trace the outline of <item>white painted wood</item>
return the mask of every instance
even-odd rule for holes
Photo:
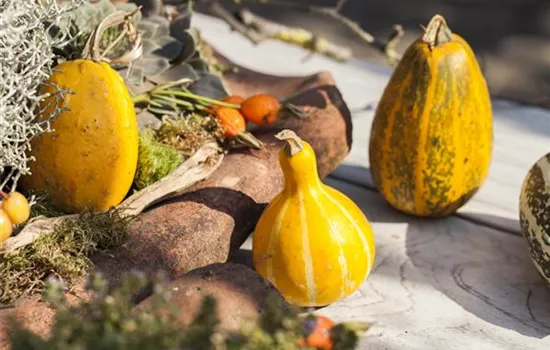
[[[304,61],[308,54],[305,50],[276,41],[267,41],[255,46],[236,32],[230,32],[227,25],[218,19],[196,13],[192,25],[199,29],[206,40],[230,59],[238,64],[257,71],[282,76],[302,76],[325,70],[332,74],[352,113],[354,122],[353,138],[354,142],[352,149],[344,164],[332,174],[337,177],[349,179],[373,187],[368,170],[368,141],[373,113],[356,111],[362,107],[378,100],[389,77],[390,70],[354,59],[346,63],[338,63],[318,55]],[[518,214],[518,205],[519,191],[525,175],[532,164],[541,156],[550,150],[550,111],[539,108],[525,106],[501,100],[494,100],[493,104],[494,114],[494,155],[488,179],[476,196],[458,212],[463,215],[489,224],[493,226],[519,233]]]
[[[411,218],[389,209],[383,199],[375,192],[336,179],[328,179],[325,183],[339,189],[360,206],[372,225],[376,242],[376,255],[375,268],[357,292],[343,300],[317,311],[338,321],[351,320],[376,322],[357,349],[396,350],[478,350],[541,350],[550,348],[550,289],[545,285],[532,264],[523,238],[477,225],[455,217],[437,220]],[[250,238],[242,248],[251,249]]]

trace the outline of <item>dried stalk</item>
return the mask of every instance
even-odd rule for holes
[[[288,1],[270,0],[232,0],[236,3],[241,3],[248,2],[266,6],[281,7],[319,15],[335,20],[348,28],[361,39],[384,54],[392,65],[396,64],[401,57],[397,52],[395,48],[404,33],[403,29],[401,25],[394,25],[393,30],[389,37],[386,41],[382,41],[365,31],[355,22],[341,14],[340,11],[347,0],[338,0],[334,7],[323,7]],[[228,13],[222,13],[219,9],[216,13],[211,12],[227,22],[231,27],[256,43],[261,41],[258,36],[258,32],[252,35],[253,31],[245,24],[235,25],[235,19]],[[212,8],[222,6],[216,1],[209,0]]]
[[[220,165],[224,157],[223,151],[220,146],[214,143],[208,143],[200,148],[197,152],[183,163],[174,171],[154,184],[135,193],[118,205],[118,207],[123,209],[123,215],[127,215],[131,216],[139,214],[146,208],[165,199],[176,195],[191,186],[209,177]],[[33,219],[28,222],[18,235],[10,237],[0,248],[0,254],[8,253],[21,248],[31,243],[43,234],[52,231],[55,226],[64,220],[78,217],[78,213],[77,214],[48,218],[40,216]]]
[[[248,27],[254,29],[263,36],[283,41],[292,44],[300,46],[311,51],[325,55],[338,61],[346,61],[351,57],[352,53],[351,49],[336,44],[331,42],[325,38],[317,35],[305,29],[296,27],[290,27],[267,19],[259,16],[246,9],[239,10],[238,16],[241,22]]]

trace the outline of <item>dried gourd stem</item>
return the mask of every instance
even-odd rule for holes
[[[130,13],[123,11],[115,11],[107,16],[97,25],[88,38],[81,55],[82,58],[89,59],[99,62],[101,60],[112,63],[128,63],[140,57],[142,53],[142,43],[141,36],[130,21],[130,18],[142,8],[138,7],[134,12]],[[122,23],[127,24],[121,35],[115,39],[113,43],[107,48],[103,54],[100,54],[99,46],[104,32],[107,29],[122,24]],[[119,57],[111,59],[105,57],[107,52],[111,50],[122,38],[125,34],[131,34],[133,44],[132,48]]]
[[[428,45],[430,49],[449,42],[452,41],[452,33],[447,25],[446,21],[443,16],[436,14],[430,21],[422,37],[422,41]]]
[[[302,140],[298,137],[294,131],[287,129],[285,129],[274,136],[279,140],[286,142],[284,148],[286,154],[290,157],[303,150],[303,145]]]

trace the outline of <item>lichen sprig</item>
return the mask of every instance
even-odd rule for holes
[[[63,110],[58,108],[41,122],[37,122],[36,115],[40,111],[39,104],[48,96],[39,94],[39,86],[50,76],[56,56],[53,48],[65,46],[72,38],[67,30],[58,30],[52,36],[52,28],[62,21],[65,15],[80,5],[84,0],[73,0],[60,4],[54,0],[35,1],[3,0],[0,19],[0,88],[0,189],[9,192],[15,190],[20,177],[30,172],[28,163],[33,160],[28,153],[31,146],[30,142],[37,135],[51,131],[50,124]],[[57,90],[56,99],[62,99],[68,91]]]

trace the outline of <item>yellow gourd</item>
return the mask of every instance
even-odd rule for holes
[[[271,282],[290,303],[300,306],[311,307],[328,305],[344,298],[357,290],[372,269],[375,256],[375,245],[370,223],[355,203],[341,192],[322,183],[318,175],[315,152],[308,143],[300,139],[291,130],[285,130],[275,136],[286,144],[279,154],[280,165],[284,174],[285,182],[284,188],[271,202],[262,214],[256,226],[253,236],[253,262],[258,273]]]
[[[134,106],[129,92],[123,80],[106,62],[86,57],[62,63],[55,68],[54,72],[39,93],[49,93],[53,95],[42,102],[40,119],[50,116],[55,107],[66,109],[51,124],[53,131],[42,134],[32,141],[31,155],[36,159],[30,163],[31,174],[22,178],[21,184],[24,188],[46,190],[59,208],[67,212],[79,212],[85,209],[102,211],[121,202],[130,189],[136,171],[138,155],[138,128]],[[63,100],[57,98],[56,89],[71,90],[71,94],[66,94]]]
[[[374,185],[391,206],[404,213],[424,217],[445,217],[455,212],[472,198],[484,182],[488,175],[492,156],[493,136],[491,97],[484,77],[472,49],[464,39],[450,30],[443,16],[435,15],[429,23],[423,35],[410,44],[394,71],[381,97],[373,120],[369,144],[369,154],[370,168]]]

